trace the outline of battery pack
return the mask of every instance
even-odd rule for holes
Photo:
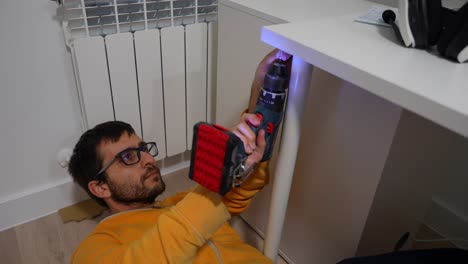
[[[221,126],[204,122],[199,122],[194,127],[190,168],[189,174],[189,178],[208,189],[223,195],[231,189],[235,181],[234,176],[246,157],[243,142],[233,133]]]

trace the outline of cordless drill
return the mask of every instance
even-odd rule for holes
[[[277,58],[270,66],[266,74],[261,92],[258,98],[254,112],[261,121],[260,125],[256,127],[252,125],[250,126],[257,136],[260,129],[265,129],[266,148],[262,160],[263,161],[269,160],[271,158],[274,145],[278,130],[281,122],[286,96],[286,90],[289,79],[287,66],[285,62]]]
[[[195,181],[206,188],[219,193],[223,195],[233,187],[237,187],[251,175],[255,167],[245,168],[245,161],[247,157],[242,141],[233,133],[227,129],[215,124],[211,124],[204,122],[199,122],[194,127],[194,131],[189,178]],[[265,76],[264,82],[254,112],[261,121],[260,125],[256,126],[249,124],[257,136],[260,128],[265,130],[266,149],[262,158],[262,162],[271,158],[275,140],[283,114],[284,105],[286,97],[286,90],[288,82],[288,72],[286,63],[278,58],[271,64]]]

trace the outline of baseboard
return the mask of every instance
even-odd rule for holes
[[[55,212],[60,209],[77,203],[85,199],[89,198],[87,194],[73,182],[70,176],[60,181],[55,182],[34,187],[6,197],[0,197],[0,231],[37,219]],[[161,169],[161,175],[166,175],[179,170],[189,167],[191,161],[183,161]]]
[[[184,169],[190,166],[190,161],[182,161],[182,162],[175,164],[172,165],[168,167],[162,168],[161,169],[161,175],[167,175],[179,170]]]
[[[463,213],[464,212],[459,212],[453,208],[452,208],[442,200],[436,197],[434,197],[430,206],[428,212],[423,221],[426,225],[445,238],[449,240],[458,247],[468,249],[468,243],[466,240],[468,240],[468,216]],[[466,241],[450,240],[454,238],[459,239],[465,239]]]
[[[255,226],[251,224],[241,215],[239,217],[251,228],[265,241],[265,239],[266,235],[258,228]],[[294,264],[294,263],[280,248],[278,254],[289,264]]]
[[[19,225],[52,213],[59,209],[73,204],[86,198],[86,194],[75,185],[70,177],[68,177],[61,181],[39,186],[37,187],[26,190],[17,195],[3,198],[0,204],[0,231]]]

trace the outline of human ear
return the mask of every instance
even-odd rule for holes
[[[100,182],[96,180],[95,180],[88,182],[88,188],[91,193],[97,197],[102,198],[107,198],[111,197],[111,193],[108,184],[104,183],[105,182]]]

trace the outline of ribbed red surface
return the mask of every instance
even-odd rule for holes
[[[206,188],[216,192],[220,192],[220,188],[224,163],[227,141],[230,137],[228,135],[217,129],[204,124],[199,126],[199,129],[197,138],[195,158],[194,162],[193,179],[195,181]]]

